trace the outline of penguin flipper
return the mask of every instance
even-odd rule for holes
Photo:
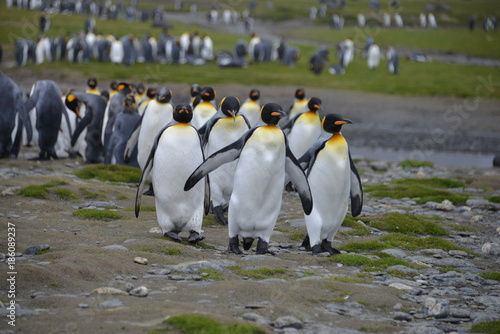
[[[253,132],[253,130],[246,132],[241,138],[229,145],[214,153],[210,156],[201,164],[197,168],[186,181],[184,189],[186,191],[190,190],[193,187],[205,176],[212,171],[224,164],[235,160],[240,156],[241,151],[245,144],[247,139]]]
[[[127,141],[124,151],[124,155],[123,158],[124,162],[128,163],[132,154],[133,151],[137,144],[140,132],[142,121],[142,116],[141,118],[138,122],[134,130]]]
[[[351,213],[353,217],[357,216],[361,213],[363,202],[363,191],[361,182],[360,177],[349,152],[349,157],[351,173],[350,172],[351,178],[351,187],[350,191],[351,205]]]
[[[26,131],[27,137],[27,142],[30,143],[32,139],[33,135],[31,120],[28,113],[30,109],[27,109],[25,104],[23,103],[22,98],[23,97],[19,96],[17,106],[17,111]]]
[[[311,191],[305,174],[299,163],[287,145],[286,149],[285,170],[286,173],[297,190],[302,204],[303,209],[306,215],[308,215],[311,213],[313,204]]]
[[[74,146],[78,138],[83,130],[91,123],[92,117],[92,113],[88,112],[85,115],[76,126],[71,138],[71,146]]]

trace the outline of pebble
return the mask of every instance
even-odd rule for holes
[[[144,286],[140,286],[131,290],[129,293],[132,296],[140,297],[144,297],[148,296],[149,292],[149,290]]]
[[[123,306],[123,302],[119,300],[110,300],[102,302],[98,305],[102,308],[114,308]]]
[[[45,250],[49,250],[51,245],[45,244],[41,245],[37,245],[33,246],[27,248],[24,253],[30,255],[35,255]]]
[[[110,287],[101,287],[93,290],[92,293],[102,294],[117,295],[126,295],[128,294],[124,291],[116,288]]]
[[[114,244],[114,245],[103,246],[102,248],[110,250],[122,250],[126,251],[130,250],[126,247],[122,245],[118,245]]]
[[[291,327],[292,328],[299,329],[303,328],[303,323],[298,319],[293,316],[284,316],[277,318],[274,322],[274,327],[282,329]]]
[[[146,265],[148,264],[148,259],[143,257],[135,257],[134,260],[134,262],[139,264]]]

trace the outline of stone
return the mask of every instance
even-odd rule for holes
[[[110,287],[101,287],[93,290],[92,293],[102,294],[117,295],[127,295],[127,292],[124,291],[116,288]]]
[[[433,317],[437,319],[442,318],[446,318],[449,314],[449,301],[444,299],[436,299],[431,297],[427,297],[424,301],[422,308],[424,313],[428,316]]]
[[[200,270],[205,269],[209,269],[213,270],[222,271],[224,267],[232,266],[237,264],[236,262],[229,260],[215,260],[209,261],[203,260],[201,261],[193,261],[181,263],[173,266],[169,266],[168,268],[178,272],[187,273],[196,273]]]
[[[409,291],[414,289],[414,288],[405,284],[401,283],[392,283],[388,286],[399,290],[404,290]]]
[[[144,286],[140,286],[131,290],[129,293],[132,296],[140,297],[144,297],[148,296],[149,292],[149,290]]]
[[[35,255],[45,250],[49,250],[51,245],[45,244],[41,245],[37,245],[33,246],[27,248],[24,253],[30,255]]]
[[[105,301],[99,304],[100,307],[105,308],[114,308],[123,306],[123,302],[122,302],[119,300],[107,300],[109,301]]]
[[[393,315],[393,319],[396,320],[401,321],[405,321],[409,322],[413,320],[413,317],[409,314],[405,312],[394,312]]]
[[[476,267],[472,262],[461,259],[451,258],[447,258],[443,259],[438,259],[435,264],[435,265],[443,267],[450,267],[462,269],[475,269]]]
[[[488,242],[484,244],[481,249],[484,254],[486,254],[496,256],[500,255],[500,244]]]
[[[148,272],[146,273],[153,275],[168,275],[172,272],[171,271],[170,269],[151,269],[153,270],[148,270]]]
[[[105,249],[112,250],[121,250],[128,251],[128,248],[124,246],[120,245],[116,245],[116,244],[114,245],[110,245],[102,247]]]
[[[150,229],[149,232],[149,233],[162,234],[164,233],[162,232],[161,228],[157,227],[154,227]]]
[[[148,262],[147,258],[141,257],[135,257],[134,260],[134,262],[139,264],[146,265],[148,264]]]
[[[386,270],[386,272],[393,271],[398,271],[407,274],[415,274],[417,275],[419,273],[418,270],[402,265],[397,265],[389,267]]]
[[[458,250],[451,250],[447,253],[450,255],[454,257],[468,257],[468,254],[466,252]]]
[[[472,207],[470,208],[476,209],[492,211],[499,211],[500,207],[499,205],[488,201],[489,200],[481,199],[469,199],[466,201],[466,205]]]
[[[470,310],[464,309],[450,308],[450,315],[455,318],[470,318],[471,314]]]
[[[403,259],[407,257],[407,254],[404,252],[398,249],[385,249],[380,252],[382,252],[388,254],[395,257],[399,259]]]
[[[298,319],[292,316],[284,316],[277,318],[274,322],[274,327],[281,329],[290,327],[292,328],[299,329],[303,328],[303,323]]]
[[[436,206],[437,211],[438,210],[445,211],[452,211],[456,208],[455,207],[452,202],[446,199]]]

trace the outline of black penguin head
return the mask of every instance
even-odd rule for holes
[[[250,91],[249,98],[254,101],[255,101],[259,100],[260,96],[260,91],[257,89],[253,89]]]
[[[321,109],[322,100],[317,97],[312,97],[308,102],[308,107],[310,111],[314,111],[315,112]]]
[[[204,87],[201,92],[201,99],[208,102],[214,100],[216,96],[216,94],[215,90],[211,87]]]
[[[65,102],[66,107],[72,111],[76,114],[78,118],[81,118],[79,111],[79,101],[77,97],[70,92],[71,93],[68,93],[66,97]]]
[[[132,86],[130,84],[123,82],[122,82],[118,84],[116,90],[121,93],[126,95],[132,91]]]
[[[108,91],[107,90],[103,90],[102,92],[101,90],[101,96],[107,101],[109,101],[110,96]]]
[[[170,102],[171,98],[172,98],[172,94],[171,90],[165,87],[163,87],[159,89],[156,96],[156,99],[159,103],[163,103],[162,104]]]
[[[285,114],[282,109],[281,106],[275,103],[267,103],[262,107],[261,112],[261,118],[266,124],[271,125],[277,125],[281,117],[283,117]]]
[[[143,94],[145,90],[145,86],[141,83],[139,83],[136,87],[136,92],[139,94]]]
[[[128,113],[132,113],[136,112],[136,103],[135,98],[133,94],[127,94],[123,102],[123,106],[124,106],[123,112]]]
[[[336,133],[340,132],[342,125],[347,124],[352,124],[352,121],[348,119],[343,118],[341,115],[335,114],[331,113],[333,114],[328,114],[323,118],[322,122],[322,126],[323,130],[329,133]]]
[[[300,100],[305,98],[306,94],[305,96],[305,90],[301,88],[298,88],[295,92],[294,96],[295,98]]]
[[[96,88],[98,83],[96,78],[94,77],[92,77],[88,79],[87,84],[89,87],[93,89]]]
[[[156,88],[151,87],[147,89],[146,96],[151,99],[155,98],[156,94]]]
[[[173,111],[173,119],[178,122],[181,123],[189,123],[192,119],[193,115],[192,111],[192,107],[188,104],[180,104],[176,105]]]
[[[201,94],[202,89],[201,85],[197,84],[193,84],[190,89],[190,93],[191,97],[195,97]]]
[[[231,96],[223,98],[219,105],[219,109],[223,112],[223,114],[234,119],[238,112],[240,108],[240,103],[239,99],[233,96]]]
[[[118,81],[114,80],[110,83],[110,88],[113,90],[117,90],[118,86]]]

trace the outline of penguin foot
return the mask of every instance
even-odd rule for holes
[[[301,245],[301,247],[304,247],[307,251],[311,251],[312,249],[311,250],[310,240],[308,234],[306,234],[304,239]]]
[[[229,244],[228,251],[237,254],[242,254],[242,252],[240,248],[239,247],[239,241],[238,236],[236,236],[229,239]]]
[[[222,206],[218,206],[213,208],[213,211],[216,217],[217,221],[223,224],[224,225],[228,225],[228,222],[225,216],[224,215],[224,210]]]
[[[313,247],[309,249],[312,250],[312,255],[317,255],[323,252],[322,247],[321,249],[321,244],[317,244],[313,246],[311,246]]]
[[[245,238],[243,238],[243,247],[245,250],[249,250],[251,247],[253,243],[254,239],[255,238],[247,237]]]
[[[154,185],[150,184],[149,189],[143,193],[143,195],[150,196],[154,196],[154,191],[153,186]]]
[[[164,233],[164,236],[169,238],[173,240],[174,241],[182,242],[182,238],[176,233],[172,231],[171,231]]]
[[[331,255],[339,254],[341,253],[340,250],[337,249],[332,247],[330,242],[325,239],[321,241],[321,251],[326,252],[327,252]]]
[[[275,255],[275,253],[269,250],[268,247],[268,243],[260,238],[259,238],[257,243],[256,254],[268,254]]]
[[[190,234],[188,238],[188,242],[192,243],[196,243],[206,238],[205,237],[205,236],[200,235],[198,232],[194,231],[190,231]]]

